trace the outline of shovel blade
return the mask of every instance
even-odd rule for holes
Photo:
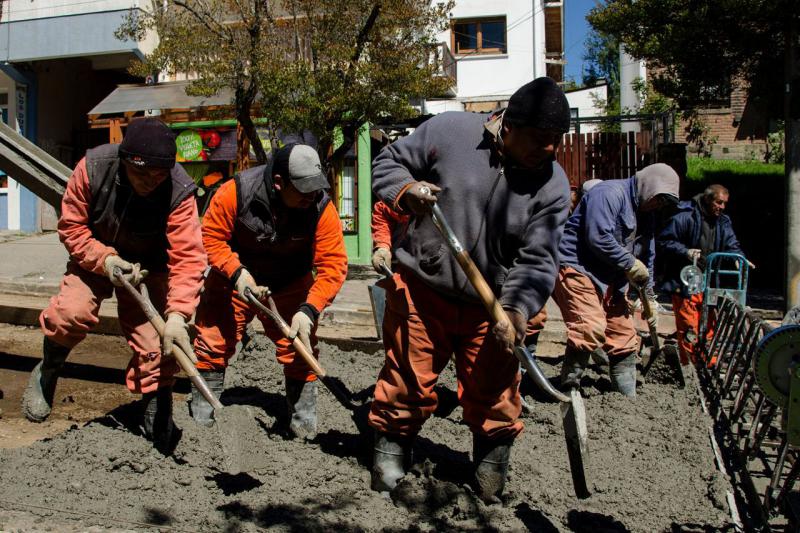
[[[588,486],[587,476],[588,458],[588,435],[586,425],[586,415],[583,400],[578,389],[572,389],[570,393],[570,402],[561,403],[562,422],[566,441],[571,474],[575,493],[578,498],[583,499],[590,497],[591,493]]]
[[[374,323],[378,339],[382,339],[382,325],[385,312],[386,300],[386,293],[385,289],[376,284],[368,286],[368,288],[373,314]]]
[[[215,427],[221,444],[220,449],[222,454],[220,470],[232,475],[263,469],[270,466],[273,462],[265,452],[268,447],[265,445],[266,433],[249,407],[242,405],[230,405],[214,411]]]

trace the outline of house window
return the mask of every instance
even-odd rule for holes
[[[343,233],[357,233],[357,211],[356,207],[357,195],[356,157],[345,157],[342,163],[338,192],[338,209],[342,226]]]
[[[452,21],[452,48],[456,54],[498,54],[507,52],[506,39],[506,18],[470,19],[458,19]]]

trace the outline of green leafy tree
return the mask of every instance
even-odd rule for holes
[[[614,36],[624,43],[631,56],[647,61],[652,86],[660,93],[674,100],[681,109],[718,102],[728,98],[732,80],[737,78],[749,83],[752,94],[774,99],[781,89],[785,47],[784,34],[788,17],[797,16],[796,0],[609,0],[593,9],[587,19],[596,31]],[[779,95],[775,102],[781,102]]]
[[[133,10],[117,33],[118,38],[140,38],[149,32],[155,32],[160,40],[156,49],[142,61],[131,66],[132,72],[139,75],[155,72],[182,72],[196,78],[188,89],[195,94],[211,95],[225,89],[232,90],[236,116],[260,163],[267,159],[253,120],[254,116],[267,119],[269,125],[288,131],[310,130],[320,139],[320,154],[327,157],[336,128],[350,130],[366,121],[407,118],[417,113],[409,102],[442,94],[453,81],[440,74],[441,62],[436,60],[436,33],[446,27],[453,2],[433,3],[427,0],[152,0],[149,8]]]
[[[601,79],[605,79],[607,86],[607,99],[603,101],[596,101],[595,106],[604,111],[606,115],[619,115],[619,82],[620,78],[619,61],[619,41],[611,34],[592,30],[586,38],[583,58],[586,63],[583,74],[583,86],[593,86]]]

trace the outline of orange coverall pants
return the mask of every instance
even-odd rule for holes
[[[196,316],[197,337],[194,344],[196,356],[198,360],[197,367],[200,371],[222,370],[226,368],[229,360],[234,354],[236,345],[241,339],[246,325],[255,317],[255,312],[250,306],[239,299],[229,280],[213,270],[208,275]],[[291,343],[267,316],[261,319],[266,335],[276,344],[276,359],[283,365],[285,377],[302,381],[312,381],[316,379],[309,366],[297,355]],[[313,282],[313,277],[309,274],[272,295],[279,313],[288,323],[299,306],[305,302]],[[315,324],[311,332],[310,338],[314,356],[318,358],[318,351]]]
[[[382,283],[387,292],[383,327],[386,356],[384,365],[379,375],[369,418],[370,425],[379,431],[406,436],[416,435],[425,421],[436,410],[438,399],[434,388],[440,374],[454,353],[458,383],[458,397],[463,410],[463,417],[473,433],[499,439],[513,438],[523,430],[523,424],[519,419],[521,404],[518,389],[520,380],[519,363],[515,357],[502,351],[489,336],[491,328],[490,316],[481,305],[450,300],[432,290],[406,271],[399,269],[392,278]]]
[[[126,386],[131,392],[146,393],[174,383],[174,376],[179,367],[173,357],[162,361],[160,337],[137,303],[124,288],[116,288],[106,277],[87,271],[70,260],[61,283],[59,293],[50,299],[49,306],[40,314],[39,321],[44,335],[59,345],[72,348],[82,341],[99,322],[99,312],[102,301],[110,297],[115,289],[118,305],[118,316],[123,333],[133,353],[126,371]],[[149,291],[149,296],[156,309],[163,315],[166,305],[168,282],[166,273],[152,273],[146,277],[144,282]]]
[[[678,344],[679,348],[681,364],[685,365],[690,362],[697,363],[697,354],[695,350],[695,345],[688,341],[686,337],[688,332],[692,331],[696,337],[699,335],[699,328],[701,317],[703,302],[703,294],[701,293],[685,298],[677,294],[672,295],[673,310],[675,318]],[[710,340],[713,336],[714,313],[710,311],[709,314],[706,338]]]

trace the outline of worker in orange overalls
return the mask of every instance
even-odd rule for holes
[[[396,253],[394,275],[387,283],[383,336],[386,358],[376,384],[368,422],[376,430],[372,474],[372,489],[383,492],[392,490],[406,473],[415,436],[437,405],[438,398],[434,388],[439,375],[454,354],[462,414],[473,435],[474,483],[479,496],[494,502],[504,489],[512,444],[523,428],[519,390],[519,363],[512,351],[523,340],[529,319],[540,312],[552,291],[557,271],[556,251],[569,208],[569,182],[554,157],[555,148],[569,127],[569,105],[562,91],[550,78],[538,78],[514,92],[505,111],[495,114],[443,113],[426,121],[411,134],[385,147],[373,162],[373,192],[395,212],[412,216],[407,232],[394,249]],[[430,203],[437,202],[509,317],[495,325],[430,219]]]
[[[665,265],[665,280],[661,290],[671,293],[676,325],[681,364],[696,362],[695,343],[699,330],[699,325],[703,302],[703,294],[687,295],[680,280],[680,271],[684,266],[695,263],[701,270],[705,270],[707,256],[714,252],[743,253],[732,227],[731,219],[723,213],[729,200],[729,191],[721,185],[715,184],[707,187],[703,193],[697,195],[690,201],[681,202],[678,207],[678,211],[669,221],[657,240],[659,257],[663,258]],[[710,316],[707,335],[712,333]]]
[[[225,369],[246,326],[254,317],[254,310],[241,299],[246,288],[262,299],[270,290],[281,316],[290,318],[292,337],[296,336],[318,356],[315,332],[319,315],[333,300],[346,278],[347,258],[339,216],[326,191],[329,187],[317,153],[312,147],[302,144],[290,144],[276,151],[267,163],[244,171],[220,187],[212,200],[203,220],[203,241],[211,267],[196,318],[197,332],[195,347],[198,368],[212,390],[218,394],[222,393]],[[316,435],[317,422],[316,411],[317,381],[309,366],[295,352],[289,339],[285,338],[275,324],[267,319],[262,321],[266,333],[275,344],[277,360],[284,365],[286,396],[290,421],[289,429],[295,436],[311,439]],[[192,388],[191,415],[201,425],[213,424],[213,409],[197,389]]]
[[[157,119],[140,119],[131,123],[121,144],[108,144],[89,150],[70,176],[62,202],[62,213],[58,223],[58,233],[70,256],[59,291],[39,317],[44,336],[43,359],[34,369],[23,399],[23,412],[30,421],[42,422],[50,415],[57,380],[69,353],[98,324],[100,303],[116,292],[120,324],[133,354],[126,371],[126,385],[131,392],[142,393],[144,433],[163,451],[172,445],[172,387],[178,367],[174,359],[165,357],[176,343],[191,357],[192,351],[186,324],[195,311],[206,265],[194,193],[195,183],[176,162],[176,146],[171,130]],[[145,283],[156,310],[167,315],[163,341],[134,299],[120,285],[113,275],[116,268],[133,284]]]

